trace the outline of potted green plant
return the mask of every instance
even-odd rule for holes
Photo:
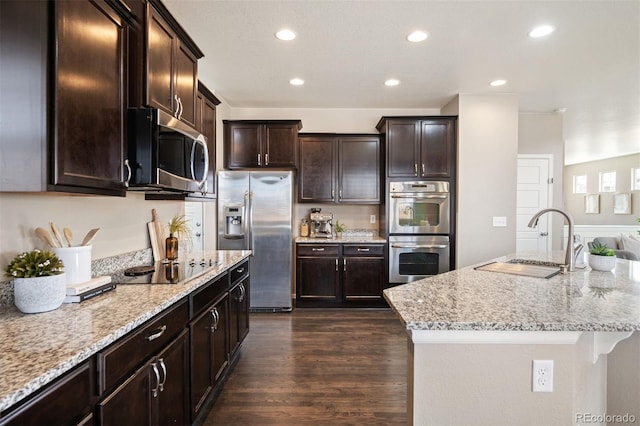
[[[6,275],[13,278],[14,290],[14,303],[19,310],[25,313],[33,313],[44,312],[56,309],[63,303],[66,293],[66,277],[63,263],[53,252],[35,249],[18,255],[6,266]]]
[[[335,228],[336,233],[338,238],[342,237],[342,233],[345,231],[346,227],[343,223],[342,225],[339,221],[336,221]]]
[[[589,250],[589,264],[593,270],[602,271],[610,271],[615,268],[616,260],[616,255],[614,250],[600,243],[593,243]]]
[[[179,245],[178,243],[180,239],[190,244],[191,242],[191,231],[188,225],[188,221],[184,215],[175,215],[168,224],[169,236],[165,240],[166,258],[169,260],[174,260],[178,258]]]

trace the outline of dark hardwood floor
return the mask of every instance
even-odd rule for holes
[[[406,375],[407,341],[405,330],[391,310],[329,310],[297,309],[290,313],[252,313],[250,333],[243,344],[241,356],[234,370],[229,377],[205,421],[204,425],[300,425],[304,424],[349,425],[379,425],[406,424]]]

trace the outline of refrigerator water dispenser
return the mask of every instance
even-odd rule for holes
[[[225,238],[244,238],[244,226],[243,222],[244,218],[244,206],[240,205],[229,205],[224,207],[224,222],[225,226],[224,235]]]

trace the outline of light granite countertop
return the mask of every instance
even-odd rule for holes
[[[207,273],[181,283],[172,285],[120,285],[113,291],[78,304],[65,304],[53,311],[36,314],[23,314],[13,306],[0,308],[0,395],[0,411],[5,410],[128,333],[173,304],[179,301],[199,287],[228,270],[248,257],[251,251],[215,251],[203,253],[204,257],[219,260],[219,264]]]
[[[613,272],[592,271],[588,266],[571,273],[560,274],[548,279],[521,276],[477,270],[474,267],[490,263],[489,261],[384,290],[384,296],[408,330],[479,330],[502,331],[633,331],[640,330],[640,262],[618,259]],[[491,261],[505,261],[515,257],[536,259],[536,256],[508,255]],[[538,260],[560,261],[565,254],[555,252],[547,258]]]

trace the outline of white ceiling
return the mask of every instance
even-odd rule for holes
[[[519,95],[521,112],[553,113],[557,108],[564,108],[565,165],[640,152],[640,0],[613,0],[603,1],[579,0],[538,1],[376,0],[365,1],[347,0],[250,1],[234,0],[164,0],[165,4],[206,55],[199,62],[199,78],[232,108],[440,108],[458,94],[515,93]],[[556,32],[543,39],[530,39],[526,33],[535,26],[544,23],[554,25]],[[290,43],[277,40],[273,33],[285,27],[296,31],[298,38]],[[404,39],[415,28],[430,32],[427,41],[415,44]],[[507,85],[497,88],[488,87],[488,82],[498,78],[508,80]],[[402,84],[392,88],[382,85],[387,78],[398,78]],[[305,86],[294,87],[287,82],[294,77],[305,79]]]

